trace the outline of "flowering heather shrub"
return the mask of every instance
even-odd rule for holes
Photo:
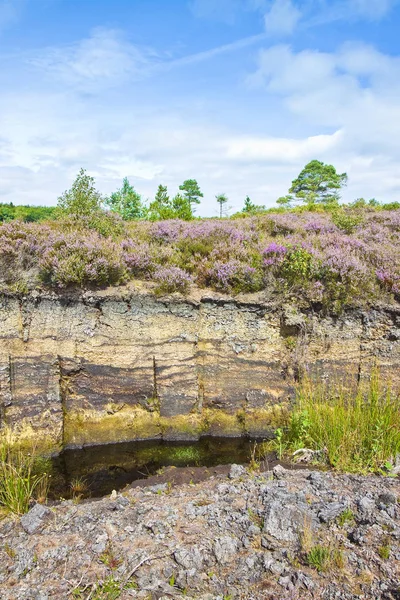
[[[154,263],[152,257],[152,249],[148,242],[137,243],[131,240],[124,240],[121,242],[122,258],[129,272],[133,275],[139,277],[148,277],[154,269]]]
[[[156,270],[153,276],[154,281],[157,283],[156,288],[156,292],[161,293],[171,293],[176,292],[187,293],[191,284],[193,283],[192,277],[186,272],[178,267],[172,267],[161,267]]]
[[[104,213],[98,216],[99,224],[88,217],[77,220],[65,219],[42,224],[14,221],[0,225],[0,281],[16,290],[19,282],[29,282],[29,288],[42,284],[59,287],[116,284],[130,277],[154,281],[159,292],[181,291],[186,293],[191,283],[229,293],[252,292],[268,288],[269,293],[298,295],[306,300],[340,308],[349,303],[371,301],[383,296],[387,300],[400,297],[400,210],[349,209],[343,210],[336,208],[334,213],[297,211],[234,219],[212,219],[187,222],[176,220],[157,222],[123,222]]]
[[[228,262],[218,261],[206,271],[206,283],[210,286],[220,291],[225,292],[239,291],[248,292],[257,291],[262,288],[262,279],[261,275],[256,268],[243,264],[236,260],[232,260]]]
[[[271,242],[263,252],[263,256],[264,258],[263,262],[264,266],[269,267],[276,267],[282,264],[288,251],[288,247],[275,243],[277,242]]]
[[[123,279],[125,272],[125,265],[122,259],[120,245],[100,237],[98,233],[88,232],[84,237],[70,233],[65,235],[61,234],[53,240],[51,246],[46,248],[39,259],[38,264],[42,279],[47,283],[60,287],[75,285],[81,286],[85,284],[94,285],[103,285],[111,283],[118,283]]]

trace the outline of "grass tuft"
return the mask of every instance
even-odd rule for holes
[[[306,381],[298,391],[297,399],[287,427],[284,431],[279,430],[275,448],[281,453],[292,453],[300,449],[312,450],[317,460],[339,471],[364,474],[371,473],[387,473],[386,467],[400,451],[400,422],[398,417],[400,409],[400,396],[387,389],[383,389],[378,370],[374,369],[371,374],[368,386],[360,386],[357,392],[352,393],[343,389],[331,393],[328,387]]]
[[[43,502],[46,500],[49,487],[49,474],[41,470],[41,461],[37,462],[34,452],[30,453],[24,453],[20,450],[14,450],[13,452],[5,442],[0,445],[0,506],[8,511],[18,515],[22,515],[28,511],[30,506],[30,502],[34,499]]]

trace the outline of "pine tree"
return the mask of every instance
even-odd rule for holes
[[[179,186],[179,190],[184,192],[183,197],[189,202],[191,209],[192,215],[195,211],[193,204],[200,204],[200,199],[204,196],[200,189],[198,184],[195,179],[189,179],[185,180],[181,186]]]
[[[144,217],[147,212],[140,196],[129,182],[128,178],[124,178],[122,187],[115,192],[108,198],[106,199],[106,203],[110,208],[112,212],[116,212],[125,220],[136,220]]]
[[[224,206],[228,201],[228,199],[226,195],[224,194],[220,194],[216,196],[215,197],[220,206],[220,218],[224,217],[223,216],[224,209],[225,207]]]

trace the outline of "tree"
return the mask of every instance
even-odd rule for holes
[[[297,199],[309,204],[320,203],[326,204],[338,202],[340,198],[339,191],[342,187],[346,185],[348,177],[346,173],[338,174],[334,166],[326,164],[317,160],[313,160],[306,165],[297,178],[292,183],[289,193],[295,195]]]
[[[62,213],[78,216],[85,216],[90,215],[101,209],[103,199],[101,194],[96,189],[94,184],[95,182],[94,178],[88,175],[85,169],[81,168],[70,190],[66,190],[58,199],[58,206]]]
[[[151,203],[149,207],[148,218],[152,221],[171,219],[176,217],[175,211],[171,200],[168,194],[167,187],[160,184],[154,199]]]
[[[191,208],[191,212],[194,213],[195,211],[193,204],[200,204],[200,199],[204,196],[200,189],[198,184],[195,179],[189,179],[185,180],[181,186],[179,186],[179,190],[184,192],[183,196],[189,203]]]
[[[246,196],[244,207],[241,212],[249,215],[264,211],[266,209],[265,205],[257,205],[252,202],[249,196]]]
[[[288,195],[279,197],[276,202],[278,204],[282,206],[283,207],[288,208],[290,207],[292,202],[293,202],[293,195],[292,197],[289,193]]]
[[[189,220],[193,219],[193,214],[191,204],[188,198],[178,193],[172,200],[172,205],[174,212],[175,218],[179,218],[183,220]]]
[[[220,218],[222,218],[225,206],[224,208],[224,206],[228,201],[228,199],[226,195],[224,194],[220,194],[216,196],[215,197],[217,201],[220,205]]]
[[[111,211],[117,213],[125,220],[133,220],[143,218],[146,213],[146,209],[142,202],[141,196],[138,193],[129,182],[128,178],[124,177],[122,187],[110,195],[110,197],[106,198],[105,203],[110,207]]]

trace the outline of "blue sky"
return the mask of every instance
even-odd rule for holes
[[[197,178],[205,196],[198,213],[211,216],[217,213],[215,194],[227,193],[232,209],[240,209],[247,194],[256,202],[272,206],[307,162],[315,157],[348,172],[349,183],[342,197],[346,200],[375,197],[383,201],[400,200],[400,52],[399,48],[400,2],[393,0],[0,0],[0,201],[52,205],[72,181],[81,166],[96,178],[98,188],[106,194],[116,189],[125,175],[145,198],[153,197],[159,183],[167,184],[173,194],[185,178]]]

